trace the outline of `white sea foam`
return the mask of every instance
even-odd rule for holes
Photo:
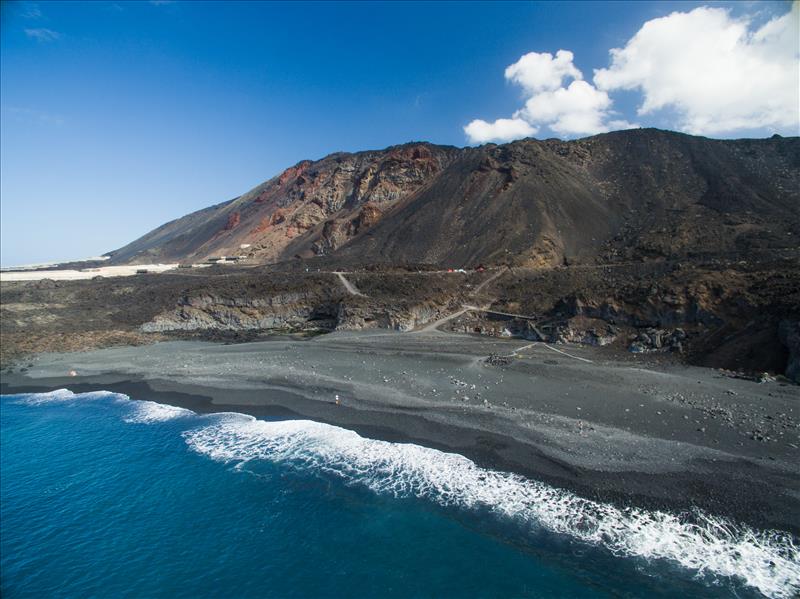
[[[122,418],[125,422],[150,424],[195,415],[193,411],[178,407],[145,400],[131,400],[127,395],[105,391],[99,391],[80,393],[75,393],[67,389],[60,389],[49,392],[24,395],[17,401],[21,403],[32,406],[52,403],[76,403],[88,401],[108,400],[125,406],[130,412]]]
[[[679,517],[665,512],[621,508],[581,498],[575,495],[517,475],[482,469],[465,457],[411,444],[400,444],[362,438],[355,432],[329,425],[308,421],[266,422],[244,415],[226,414],[210,425],[185,432],[184,437],[190,448],[215,460],[242,464],[252,460],[265,460],[290,464],[339,477],[349,484],[364,486],[376,492],[401,497],[425,498],[443,505],[469,509],[487,509],[501,516],[607,548],[616,554],[672,561],[701,574],[737,577],[767,596],[778,598],[792,597],[800,591],[800,550],[791,535],[774,531],[760,532],[708,516]]]
[[[196,415],[193,411],[184,408],[148,401],[138,401],[132,401],[131,408],[131,414],[125,417],[124,421],[130,423],[136,423],[149,424],[162,422]]]
[[[93,401],[107,399],[122,399],[129,400],[127,396],[106,391],[100,391],[81,393],[77,394],[67,389],[60,389],[44,393],[27,394],[21,397],[19,402],[27,405],[38,405],[50,403],[66,403],[78,401]]]
[[[218,461],[243,464],[252,460],[269,460],[339,477],[347,484],[363,486],[377,493],[401,497],[416,497],[464,509],[484,509],[534,528],[539,527],[608,549],[615,554],[672,561],[701,574],[737,577],[769,597],[784,599],[800,594],[800,548],[790,534],[774,531],[758,531],[699,513],[687,518],[663,512],[620,508],[589,500],[517,475],[482,469],[463,456],[414,445],[366,439],[354,432],[326,424],[299,420],[268,422],[238,413],[220,413],[202,417],[211,424],[182,433],[190,449]],[[133,423],[155,423],[194,415],[192,411],[153,402],[132,400],[125,395],[102,391],[76,394],[66,389],[22,396],[18,401],[30,405],[106,400],[129,405],[132,410],[124,419]]]

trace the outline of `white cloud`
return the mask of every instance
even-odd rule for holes
[[[586,81],[574,62],[573,52],[561,49],[555,54],[530,52],[505,69],[505,78],[525,90],[525,104],[508,119],[499,119],[492,123],[475,119],[463,129],[471,143],[499,140],[506,141],[532,135],[544,127],[559,135],[570,137],[639,126],[619,117],[613,109],[613,99],[609,94],[619,90],[633,90],[643,94],[637,116],[658,119],[653,123],[694,134],[730,134],[739,131],[766,129],[797,134],[800,127],[800,2],[795,1],[788,12],[758,27],[753,25],[754,17],[734,18],[727,9],[702,7],[645,22],[624,47],[610,50],[610,67],[595,70],[592,82]]]
[[[24,31],[27,36],[41,42],[49,42],[57,40],[61,38],[61,34],[50,29],[44,28],[26,28]]]
[[[554,90],[560,87],[565,77],[570,77],[578,80],[582,79],[582,73],[574,66],[573,61],[574,56],[572,52],[562,49],[557,52],[555,57],[549,53],[540,53],[532,52],[524,55],[515,63],[507,67],[505,71],[505,78],[520,85],[527,91],[533,93],[548,90]]]
[[[530,52],[505,69],[506,79],[521,86],[528,97],[523,108],[515,112],[512,119],[499,119],[492,123],[481,120],[474,120],[463,129],[471,143],[484,143],[488,141],[508,141],[532,135],[543,125],[558,134],[568,136],[599,133],[615,128],[627,128],[633,126],[624,121],[610,121],[612,102],[607,93],[599,90],[584,80],[581,72],[573,63],[573,53],[562,49],[555,54]],[[565,80],[573,80],[565,86]]]
[[[545,124],[556,133],[567,136],[596,133],[616,129],[630,128],[637,126],[622,120],[609,121],[612,102],[607,93],[582,80],[574,80],[566,87],[560,87],[552,91],[545,91],[534,95],[526,101],[525,106],[513,116],[524,119],[528,122]]]
[[[623,48],[611,49],[611,67],[595,71],[594,81],[600,90],[609,91],[621,89],[642,91],[643,101],[638,110],[639,116],[648,115],[662,109],[674,109],[679,116],[673,126],[693,134],[715,134],[767,127],[797,128],[800,118],[799,11],[796,1],[787,14],[773,19],[756,30],[748,18],[735,19],[725,9],[703,7],[684,13],[677,12],[645,23]]]
[[[534,135],[537,131],[537,129],[524,120],[519,118],[512,119],[498,119],[491,123],[478,119],[472,121],[463,128],[465,132],[472,143],[504,142],[527,137]]]

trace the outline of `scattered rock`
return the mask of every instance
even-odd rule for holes
[[[663,351],[671,351],[679,353],[683,353],[684,349],[684,342],[687,338],[686,332],[681,328],[676,328],[672,330],[660,329],[650,327],[639,332],[634,337],[628,348],[631,353],[641,353]]]
[[[510,357],[496,354],[492,354],[486,358],[485,363],[494,366],[505,366],[510,365],[513,359]]]

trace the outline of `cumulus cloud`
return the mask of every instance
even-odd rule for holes
[[[665,108],[674,109],[680,116],[675,126],[684,131],[697,134],[716,134],[763,127],[796,128],[800,117],[800,73],[798,61],[799,41],[798,3],[794,3],[790,11],[756,29],[749,18],[734,19],[725,9],[701,7],[686,13],[678,12],[646,22],[624,47],[611,50],[611,66],[595,71],[594,81],[600,90],[639,90],[644,96],[637,114],[648,115]]]
[[[491,123],[481,120],[474,120],[463,128],[471,143],[484,143],[488,141],[508,141],[533,135],[544,125],[555,133],[567,136],[599,133],[615,128],[627,128],[633,125],[625,121],[612,119],[612,102],[607,92],[599,90],[584,80],[582,72],[575,66],[573,52],[561,49],[556,54],[532,52],[524,55],[516,62],[505,69],[505,77],[508,81],[520,85],[526,93],[527,99],[523,107],[514,113],[512,119],[499,119]]]
[[[631,128],[637,126],[622,120],[609,119],[612,102],[607,93],[582,80],[574,80],[566,87],[560,87],[551,91],[545,91],[534,95],[526,101],[525,106],[514,115],[529,122],[546,124],[552,131],[567,136],[597,133],[615,129]]]
[[[50,29],[44,28],[26,28],[24,31],[27,36],[41,42],[50,42],[55,41],[61,38],[61,34]]]
[[[653,123],[694,134],[729,134],[744,130],[775,129],[796,134],[800,125],[800,3],[794,2],[788,12],[756,27],[752,17],[734,18],[727,9],[703,7],[647,21],[623,47],[610,50],[610,66],[595,70],[592,82],[584,79],[583,73],[575,66],[573,53],[563,49],[554,54],[530,52],[505,69],[506,80],[521,87],[524,92],[524,105],[509,118],[501,118],[492,123],[477,119],[464,126],[469,142],[507,141],[531,135],[545,128],[565,138],[639,126],[622,118],[615,112],[611,92],[633,89],[643,95],[637,111],[638,118],[661,119]]]
[[[477,118],[464,127],[465,132],[472,143],[486,143],[492,141],[497,141],[504,142],[531,136],[537,132],[537,129],[524,120],[519,118],[511,119],[498,119],[491,123]]]
[[[505,71],[505,78],[520,85],[527,91],[533,93],[548,90],[554,90],[560,87],[565,77],[570,77],[577,80],[582,79],[582,74],[573,64],[574,56],[572,52],[561,49],[554,56],[548,53],[540,53],[532,52],[524,55],[515,63],[507,67]]]

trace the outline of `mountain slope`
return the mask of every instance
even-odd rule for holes
[[[337,153],[315,162],[304,161],[240,197],[171,222],[111,254],[115,262],[198,260],[214,255],[247,254],[252,261],[267,262],[326,255],[343,264],[422,262],[466,267],[480,262],[530,266],[727,253],[800,246],[800,139],[776,137],[762,140],[715,140],[650,129],[610,133],[573,141],[527,139],[507,144],[462,149],[418,143],[353,154]]]
[[[459,149],[422,143],[413,143],[377,151],[333,154],[315,162],[303,161],[234,200],[196,212],[166,224],[110,254],[114,262],[167,262],[179,260],[199,260],[216,255],[240,255],[242,245],[248,245],[247,253],[259,261],[273,261],[283,258],[290,246],[298,246],[309,255],[329,253],[343,241],[369,225],[405,197],[423,186],[450,163],[459,153]],[[346,230],[342,234],[331,223],[337,223]]]

